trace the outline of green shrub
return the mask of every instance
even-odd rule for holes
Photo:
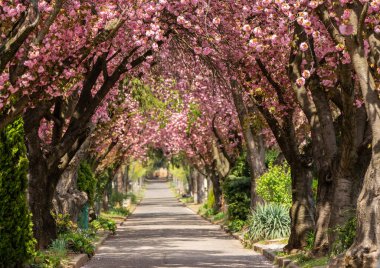
[[[199,209],[198,213],[206,217],[210,217],[216,214],[217,212],[214,211],[214,208],[208,208],[207,202],[206,204],[205,204],[199,208]]]
[[[88,197],[88,201],[91,207],[94,203],[97,181],[92,170],[90,165],[86,162],[81,162],[78,172],[78,176],[77,183],[78,190],[86,192]]]
[[[207,208],[210,209],[214,208],[215,204],[215,198],[214,194],[213,187],[210,187],[207,198]]]
[[[77,225],[71,221],[71,218],[69,214],[58,214],[52,213],[52,215],[55,220],[58,234],[61,234],[73,231],[77,229]]]
[[[117,227],[115,221],[113,221],[113,220],[100,217],[99,218],[90,222],[90,227],[96,231],[101,229],[111,231],[114,235],[116,232]]]
[[[274,204],[259,205],[251,214],[248,220],[248,237],[250,240],[257,241],[266,239],[270,239],[283,238],[289,236],[290,232],[290,218],[288,208],[282,205],[273,203]]]
[[[268,168],[271,164],[272,166],[274,162],[278,157],[280,153],[278,150],[272,149],[273,150],[269,150],[265,151],[265,163]]]
[[[67,243],[65,239],[61,238],[58,238],[54,240],[49,247],[49,251],[50,251],[56,254],[54,255],[65,256],[67,252]]]
[[[269,170],[265,173],[258,179],[256,188],[257,194],[267,202],[272,203],[284,204],[285,205],[290,206],[292,201],[291,190],[291,177],[289,165],[285,164],[280,166],[270,164]]]
[[[244,151],[238,158],[233,168],[231,169],[230,176],[237,177],[250,177],[250,170],[247,161],[247,155]]]
[[[77,253],[83,253],[87,254],[91,257],[93,255],[95,251],[95,247],[92,240],[90,236],[87,232],[77,231],[75,232],[71,232],[64,234],[63,234],[58,238],[63,239],[64,239],[66,244],[66,248],[71,251]]]
[[[109,200],[111,207],[117,206],[121,206],[123,202],[123,201],[126,197],[126,195],[122,193],[116,192],[112,192],[111,197],[110,195],[110,200]]]
[[[236,220],[240,220],[244,221],[246,220],[250,210],[250,195],[251,181],[249,177],[237,177],[229,176],[223,185],[223,190],[225,199],[228,205],[228,219],[233,221]]]
[[[103,199],[104,192],[105,192],[107,187],[109,187],[110,183],[112,180],[112,169],[111,167],[107,167],[97,176],[96,181],[96,187],[95,200],[99,202],[100,201]]]
[[[333,244],[332,245],[331,254],[334,255],[338,255],[342,253],[348,249],[353,243],[356,235],[356,229],[357,221],[355,216],[352,216],[344,225],[336,227],[336,228],[331,231],[336,232],[336,238]]]
[[[230,231],[234,232],[238,232],[242,230],[246,222],[242,220],[238,219],[233,220],[229,221],[227,227]]]
[[[137,195],[131,192],[130,191],[127,195],[127,198],[131,198],[131,200],[132,204],[136,204],[137,202]]]
[[[4,131],[0,131],[0,261],[0,267],[12,267],[22,264],[30,259],[34,253],[35,242],[32,229],[31,214],[28,209],[26,193],[27,189],[27,183],[28,161],[26,155],[26,148],[24,142],[24,136],[23,123],[22,119],[18,119],[13,123],[7,126]]]
[[[38,251],[35,256],[31,263],[28,264],[32,268],[53,268],[62,267],[63,262],[67,257],[67,244],[65,239],[61,237],[58,238],[52,242],[48,249],[43,251]]]
[[[306,250],[311,251],[313,248],[314,243],[315,239],[315,233],[314,231],[310,231],[307,235],[306,242],[307,244],[305,248]]]
[[[114,207],[116,208],[111,208],[107,213],[111,214],[112,215],[128,216],[130,213],[131,212],[127,209],[123,207]]]
[[[216,214],[213,218],[213,220],[218,221],[225,219],[226,216],[224,212],[220,212]]]
[[[38,251],[29,265],[32,268],[53,268],[62,267],[62,260],[66,257],[49,251]]]

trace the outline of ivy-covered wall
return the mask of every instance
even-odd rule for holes
[[[24,142],[24,132],[22,119],[19,119],[8,126],[4,131],[0,132],[0,268],[19,267],[30,258],[31,258],[34,252],[35,242],[33,235],[32,228],[31,215],[28,209],[26,192],[27,190],[27,181],[28,161],[26,157],[26,148]]]

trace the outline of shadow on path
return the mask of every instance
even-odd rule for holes
[[[265,258],[248,249],[244,249],[240,243],[223,232],[218,226],[212,225],[178,202],[168,188],[166,183],[150,183],[147,187],[144,199],[124,225],[119,228],[116,235],[107,239],[98,252],[84,268],[98,267],[103,268],[131,267],[135,268],[186,267],[263,267],[273,267]]]

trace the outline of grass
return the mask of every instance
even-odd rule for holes
[[[266,245],[273,244],[287,244],[288,242],[288,238],[281,238],[283,239],[267,240],[262,240],[255,243],[256,244]]]
[[[108,219],[119,220],[124,220],[125,218],[125,216],[114,214],[107,212],[101,212],[100,215],[100,217]]]
[[[327,265],[329,261],[329,258],[327,257],[316,258],[314,257],[308,256],[303,253],[293,254],[290,255],[285,253],[281,251],[277,252],[275,252],[276,256],[281,257],[292,260],[292,261],[300,267],[305,268],[310,268],[314,267]]]
[[[192,203],[194,203],[194,199],[191,195],[190,197],[186,197],[180,198],[180,201],[187,204]]]
[[[226,215],[224,212],[220,212],[216,214],[213,218],[214,221],[225,221],[227,216]]]

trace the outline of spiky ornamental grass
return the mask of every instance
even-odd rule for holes
[[[251,213],[248,220],[248,238],[253,241],[257,241],[261,240],[282,238],[286,237],[290,235],[290,218],[288,208],[280,204],[270,203],[271,204],[260,205],[253,211]]]

